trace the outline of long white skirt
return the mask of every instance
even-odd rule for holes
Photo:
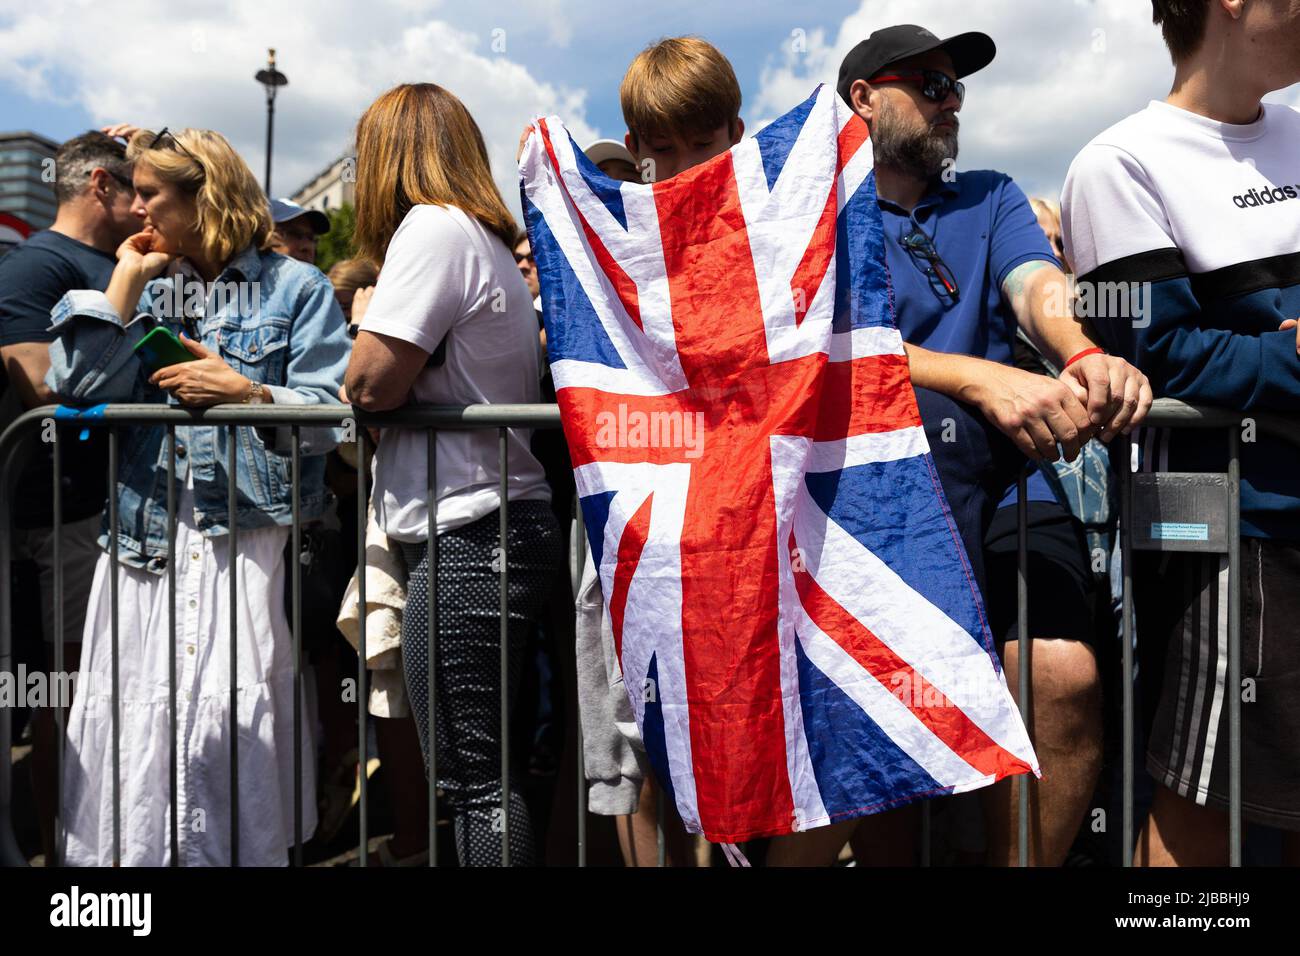
[[[203,537],[194,521],[192,491],[188,483],[178,503],[176,633],[177,713],[178,853],[181,866],[230,865],[230,689],[228,537]],[[291,633],[284,611],[284,546],[291,530],[275,527],[240,531],[237,546],[239,863],[248,866],[285,866],[293,837],[293,674]],[[119,630],[121,858],[123,865],[158,866],[170,864],[170,787],[167,577],[122,565],[118,575]],[[112,865],[113,853],[110,555],[104,552],[97,564],[87,613],[79,678],[69,718],[63,804],[69,865]],[[310,837],[316,824],[314,750],[304,697],[302,736],[303,839]]]

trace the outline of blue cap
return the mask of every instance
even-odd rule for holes
[[[317,235],[328,233],[331,227],[329,217],[319,210],[308,209],[288,199],[271,199],[270,205],[273,221],[277,225],[305,216]]]

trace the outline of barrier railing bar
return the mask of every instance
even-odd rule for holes
[[[238,730],[239,678],[237,666],[237,623],[238,619],[237,552],[238,543],[237,514],[237,436],[234,425],[227,425],[228,556],[229,680],[230,788],[231,792],[230,823],[231,867],[239,867],[239,825],[240,807],[238,783]]]
[[[0,866],[27,866],[27,859],[20,849],[12,829],[12,752],[9,745],[12,738],[12,708],[0,707],[0,781]],[[14,672],[11,633],[11,555],[10,544],[12,525],[11,508],[0,506],[0,670],[10,674]],[[6,501],[12,500],[11,488],[18,478],[16,470],[12,467],[14,447],[23,433],[11,428],[0,434],[0,491]]]
[[[427,666],[427,719],[428,835],[429,867],[438,866],[437,816],[437,792],[436,727],[435,708],[436,698],[435,663],[436,659],[438,603],[436,597],[438,582],[438,562],[436,456],[437,429],[431,428],[426,431],[426,501],[427,505],[426,560],[428,571],[426,576]]]
[[[62,678],[65,670],[64,616],[63,612],[64,596],[62,548],[62,532],[63,516],[61,487],[62,475],[61,449],[59,431],[56,423],[53,432],[53,476],[52,499],[53,509],[53,591],[54,597],[53,617],[54,671],[57,679],[51,682],[52,687],[69,686]],[[50,864],[60,866],[65,850],[63,819],[63,778],[65,755],[65,712],[64,701],[56,697],[53,701],[57,738],[56,745],[56,778],[55,791],[57,803],[54,809],[54,829],[52,842],[54,858]]]
[[[365,451],[364,428],[354,427],[358,462],[357,475],[357,566],[361,573],[357,574],[358,586],[358,629],[356,701],[357,705],[359,799],[359,867],[368,867],[368,714],[366,618],[365,555],[368,499],[364,460]]]
[[[1031,655],[1027,611],[1027,547],[1028,533],[1027,470],[1022,469],[1018,475],[1017,486],[1018,537],[1017,600],[1017,678],[1020,715],[1032,742],[1032,723],[1030,715],[1030,689]],[[1018,777],[1018,867],[1027,867],[1029,859],[1028,832],[1029,802],[1029,774]]]
[[[1133,526],[1132,440],[1127,436],[1119,436],[1117,445],[1113,446],[1119,453],[1119,463],[1112,461],[1112,472],[1119,475],[1120,513],[1121,530],[1120,540],[1122,583],[1121,661],[1122,671],[1122,829],[1121,866],[1127,868],[1133,865],[1134,839],[1134,787],[1135,783],[1134,752],[1134,691],[1133,660],[1134,646],[1133,565],[1130,530]]]
[[[583,734],[581,716],[576,713],[571,716],[576,725],[577,806],[578,867],[586,867],[586,831],[587,793],[583,752]],[[574,500],[574,515],[570,540],[570,567],[572,591],[575,600],[580,592],[581,582],[585,569],[585,529],[581,506],[575,491]]]
[[[169,750],[169,826],[170,866],[179,867],[178,774],[178,728],[176,659],[178,651],[175,614],[177,592],[176,583],[176,561],[177,506],[175,492],[176,458],[176,425],[169,423],[166,430],[168,443],[167,508],[168,546],[167,555],[168,601],[168,649],[169,725],[170,729]]]
[[[119,522],[117,489],[118,467],[118,431],[116,426],[109,425],[109,459],[108,500],[110,515],[110,569],[111,699],[113,838],[113,867],[121,867],[121,804],[120,781],[120,729],[119,722],[120,700],[119,667],[119,597],[118,593],[119,551]]]
[[[338,424],[349,414],[360,424],[374,424],[389,427],[428,427],[461,428],[554,427],[560,421],[557,407],[536,405],[414,406],[385,413],[368,413],[346,406],[302,406],[292,409],[270,406],[220,406],[199,410],[144,404],[110,404],[98,412],[98,419],[86,419],[84,424],[109,428],[109,551],[114,572],[110,577],[112,673],[113,825],[113,864],[121,865],[121,798],[120,709],[118,559],[119,514],[116,500],[118,441],[117,425],[125,423],[160,424],[168,425],[169,526],[170,546],[174,550],[175,425]],[[1158,400],[1145,422],[1146,426],[1230,430],[1229,495],[1229,689],[1229,815],[1230,855],[1233,866],[1241,864],[1240,639],[1240,498],[1240,437],[1234,432],[1243,419],[1242,414],[1225,410],[1193,407],[1169,400]],[[1124,592],[1122,597],[1124,726],[1123,863],[1131,866],[1133,849],[1134,715],[1132,676],[1134,624],[1133,619],[1131,541],[1122,533],[1120,547],[1123,563]],[[0,668],[12,666],[13,655],[10,616],[12,602],[9,585],[11,514],[0,515],[0,578]],[[0,758],[0,856],[7,862],[23,862],[12,831],[12,766],[7,752]],[[57,406],[45,406],[22,413],[0,436],[0,486],[7,487],[14,477],[11,450],[28,426],[59,411]],[[1300,421],[1258,414],[1251,416],[1259,431],[1300,446]],[[1121,519],[1125,527],[1132,528],[1132,482],[1130,458],[1126,456],[1118,469],[1121,495]],[[579,862],[585,864],[585,776],[580,751],[577,762],[579,777]],[[430,808],[436,808],[436,775],[433,771],[433,685],[430,681]],[[232,861],[238,862],[238,789],[232,785]],[[172,782],[172,865],[178,864],[176,783]],[[169,550],[169,591],[172,598],[169,628],[174,643],[174,554]],[[177,706],[174,675],[172,679],[173,779],[177,765],[175,731]],[[1025,796],[1022,792],[1021,855],[1027,855],[1028,847]],[[56,818],[60,838],[57,854],[60,863],[65,855],[66,821]],[[6,711],[0,711],[0,739],[7,739],[13,717]],[[232,784],[237,782],[237,741],[232,735]],[[430,587],[430,630],[435,630],[436,595]],[[236,545],[235,511],[232,506],[230,548],[232,555]],[[232,676],[236,662],[235,624],[232,618]],[[1027,620],[1022,612],[1020,637],[1027,642]],[[232,677],[232,721],[238,712]],[[1018,581],[1018,601],[1024,601],[1026,584]],[[505,745],[508,738],[503,739],[503,771],[509,773]],[[1122,453],[1130,450],[1127,438],[1115,445]],[[61,542],[55,536],[56,563],[61,559]],[[430,523],[433,527],[436,498],[431,498]],[[228,480],[234,485],[233,459],[228,467]],[[436,857],[436,841],[431,839],[431,865]],[[235,564],[231,560],[232,593],[235,589]],[[66,731],[63,715],[58,716],[62,738]],[[431,813],[430,836],[435,836],[435,815]],[[431,573],[436,576],[436,561],[431,553]],[[436,550],[436,534],[432,534],[430,550]],[[576,521],[580,541],[581,513]],[[1021,672],[1028,677],[1028,660]],[[56,658],[63,651],[56,642]],[[1024,518],[1021,514],[1021,531],[1024,535]],[[578,739],[581,743],[581,726],[578,722]],[[502,805],[508,821],[508,804]],[[572,566],[577,573],[581,559]],[[507,646],[503,639],[503,657]]]
[[[1228,608],[1228,663],[1227,686],[1229,739],[1229,865],[1236,868],[1242,866],[1241,728],[1240,724],[1241,682],[1240,636],[1241,620],[1240,493],[1240,433],[1237,427],[1228,427],[1229,460],[1228,465],[1228,541],[1229,585]]]
[[[294,835],[293,857],[296,868],[303,866],[303,803],[302,780],[302,645],[301,622],[301,506],[300,483],[301,449],[300,425],[294,424],[291,431],[291,462],[292,554],[291,571],[293,694]],[[318,688],[318,700],[326,693],[326,688]]]
[[[499,627],[500,645],[500,681],[501,814],[502,867],[510,867],[509,831],[510,827],[509,727],[508,632],[508,553],[507,549],[508,513],[508,430],[501,426],[498,431],[500,492],[499,523],[499,546],[498,559],[500,563]]]

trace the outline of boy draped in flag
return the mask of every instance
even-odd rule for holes
[[[614,655],[650,760],[690,828],[720,843],[811,830],[928,796],[985,786],[1010,774],[1038,770],[996,662],[974,583],[930,459],[889,300],[866,128],[829,89],[822,89],[752,139],[674,181],[618,188],[581,158],[557,119],[540,120],[522,155],[526,215],[542,281],[552,365],[614,643]],[[693,414],[708,422],[702,456],[646,448],[643,439],[608,448],[595,428],[617,403],[619,416]],[[674,173],[718,142],[706,127],[693,139],[648,144]],[[683,90],[659,77],[655,87],[682,102]]]
[[[620,102],[627,128],[625,143],[644,182],[664,181],[726,152],[742,139],[741,92],[729,60],[711,44],[697,37],[666,38],[645,48],[631,63],[620,85]],[[654,866],[657,862],[658,809],[662,794],[655,782],[613,654],[613,641],[598,578],[588,545],[583,582],[577,601],[577,655],[585,772],[589,782],[588,805],[593,813],[618,816],[618,836],[626,865]],[[665,849],[669,865],[692,865],[685,832],[671,802],[664,813]]]

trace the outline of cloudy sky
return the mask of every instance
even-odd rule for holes
[[[448,87],[465,101],[485,132],[496,176],[508,201],[517,209],[513,154],[522,124],[538,113],[561,115],[578,140],[624,134],[616,87],[635,52],[661,36],[695,33],[712,41],[733,61],[742,88],[746,121],[751,132],[800,101],[821,81],[833,82],[843,53],[878,26],[918,22],[943,36],[975,28],[992,34],[1000,51],[992,66],[970,78],[963,119],[960,168],[1001,168],[1032,194],[1055,194],[1074,153],[1098,131],[1168,91],[1172,70],[1144,0],[820,0],[809,5],[786,0],[657,0],[653,3],[543,0],[518,5],[491,0],[316,0],[309,4],[256,0],[0,0],[0,129],[32,129],[57,140],[108,122],[215,128],[225,133],[260,175],[264,162],[265,100],[253,77],[272,45],[290,82],[277,99],[273,186],[280,195],[296,189],[348,148],[357,116],[376,95],[399,81],[432,81]],[[1300,88],[1291,88],[1275,97],[1300,106]]]

